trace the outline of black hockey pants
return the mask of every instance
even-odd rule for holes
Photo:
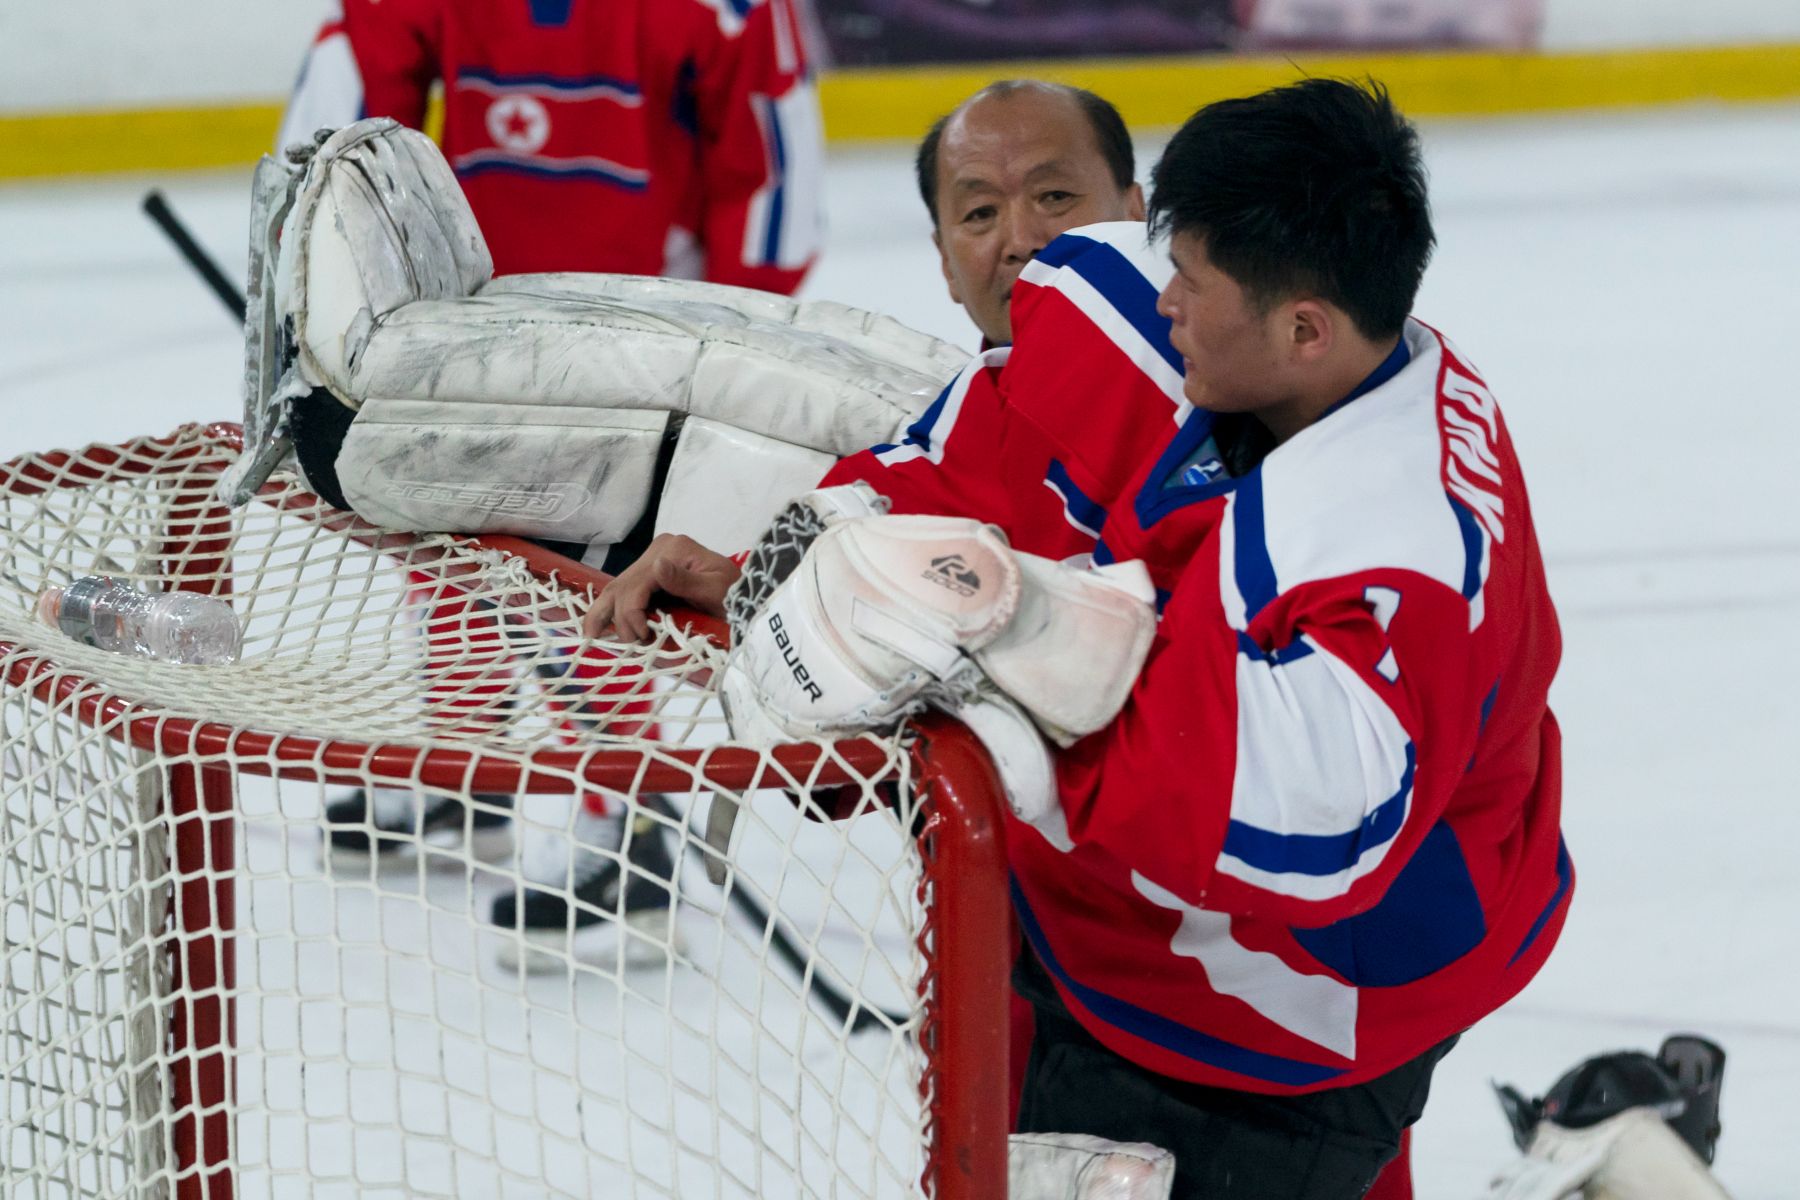
[[[1355,1200],[1365,1194],[1385,1164],[1397,1155],[1402,1131],[1420,1117],[1434,1067],[1456,1041],[1454,1037],[1387,1074],[1360,1085],[1294,1096],[1270,1096],[1192,1084],[1145,1070],[1104,1047],[1073,1020],[1029,948],[1022,950],[1014,974],[1014,985],[1035,1010],[1036,1027],[1027,1067],[1018,1125],[1020,1132],[1084,1133],[1124,1142],[1148,1142],[1172,1151],[1178,1160],[1173,1200]]]

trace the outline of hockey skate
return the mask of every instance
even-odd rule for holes
[[[490,921],[501,936],[496,958],[507,969],[538,973],[556,972],[578,963],[607,970],[662,965],[683,949],[675,917],[677,863],[668,844],[669,831],[652,811],[639,811],[627,817],[598,817],[580,808],[574,820],[574,843],[557,842],[568,849],[552,863],[528,864],[523,889],[501,893],[493,902]],[[667,816],[660,804],[653,811]]]
[[[1529,1098],[1512,1085],[1493,1085],[1522,1156],[1502,1169],[1493,1180],[1483,1200],[1560,1200],[1576,1194],[1590,1200],[1730,1200],[1710,1171],[1721,1129],[1718,1113],[1725,1053],[1717,1044],[1697,1035],[1679,1034],[1666,1039],[1655,1058],[1640,1051],[1615,1051],[1588,1059],[1565,1073],[1543,1097]]]
[[[322,846],[327,863],[334,871],[365,873],[421,855],[440,855],[446,864],[468,858],[493,863],[512,855],[511,810],[514,801],[510,795],[475,794],[472,805],[450,796],[426,797],[402,788],[358,789],[326,804]]]

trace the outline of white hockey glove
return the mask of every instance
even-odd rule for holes
[[[1170,1151],[1144,1143],[1119,1143],[1087,1134],[1012,1134],[1009,1143],[1008,1200],[1167,1200],[1172,1191],[1175,1161]]]
[[[1148,653],[1155,628],[1153,590],[1141,562],[1090,570],[1014,552],[996,528],[960,518],[918,516],[835,519],[822,517],[809,501],[790,507],[759,543],[727,603],[735,641],[721,690],[735,738],[764,743],[798,737],[836,737],[890,726],[929,703],[961,716],[994,753],[1014,812],[1026,821],[1060,823],[1051,760],[1038,732],[1065,746],[1105,725],[1122,707]]]

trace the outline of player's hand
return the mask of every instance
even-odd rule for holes
[[[650,640],[649,624],[654,600],[659,594],[673,598],[709,615],[723,617],[726,593],[740,575],[740,567],[730,558],[709,549],[681,534],[661,534],[652,541],[642,556],[604,588],[582,620],[583,634],[589,638],[600,638],[610,629],[619,640],[640,643]]]

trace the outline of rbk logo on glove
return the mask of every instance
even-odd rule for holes
[[[981,578],[964,560],[960,555],[952,554],[931,559],[930,569],[923,573],[922,577],[967,598],[972,598],[981,587]]]

